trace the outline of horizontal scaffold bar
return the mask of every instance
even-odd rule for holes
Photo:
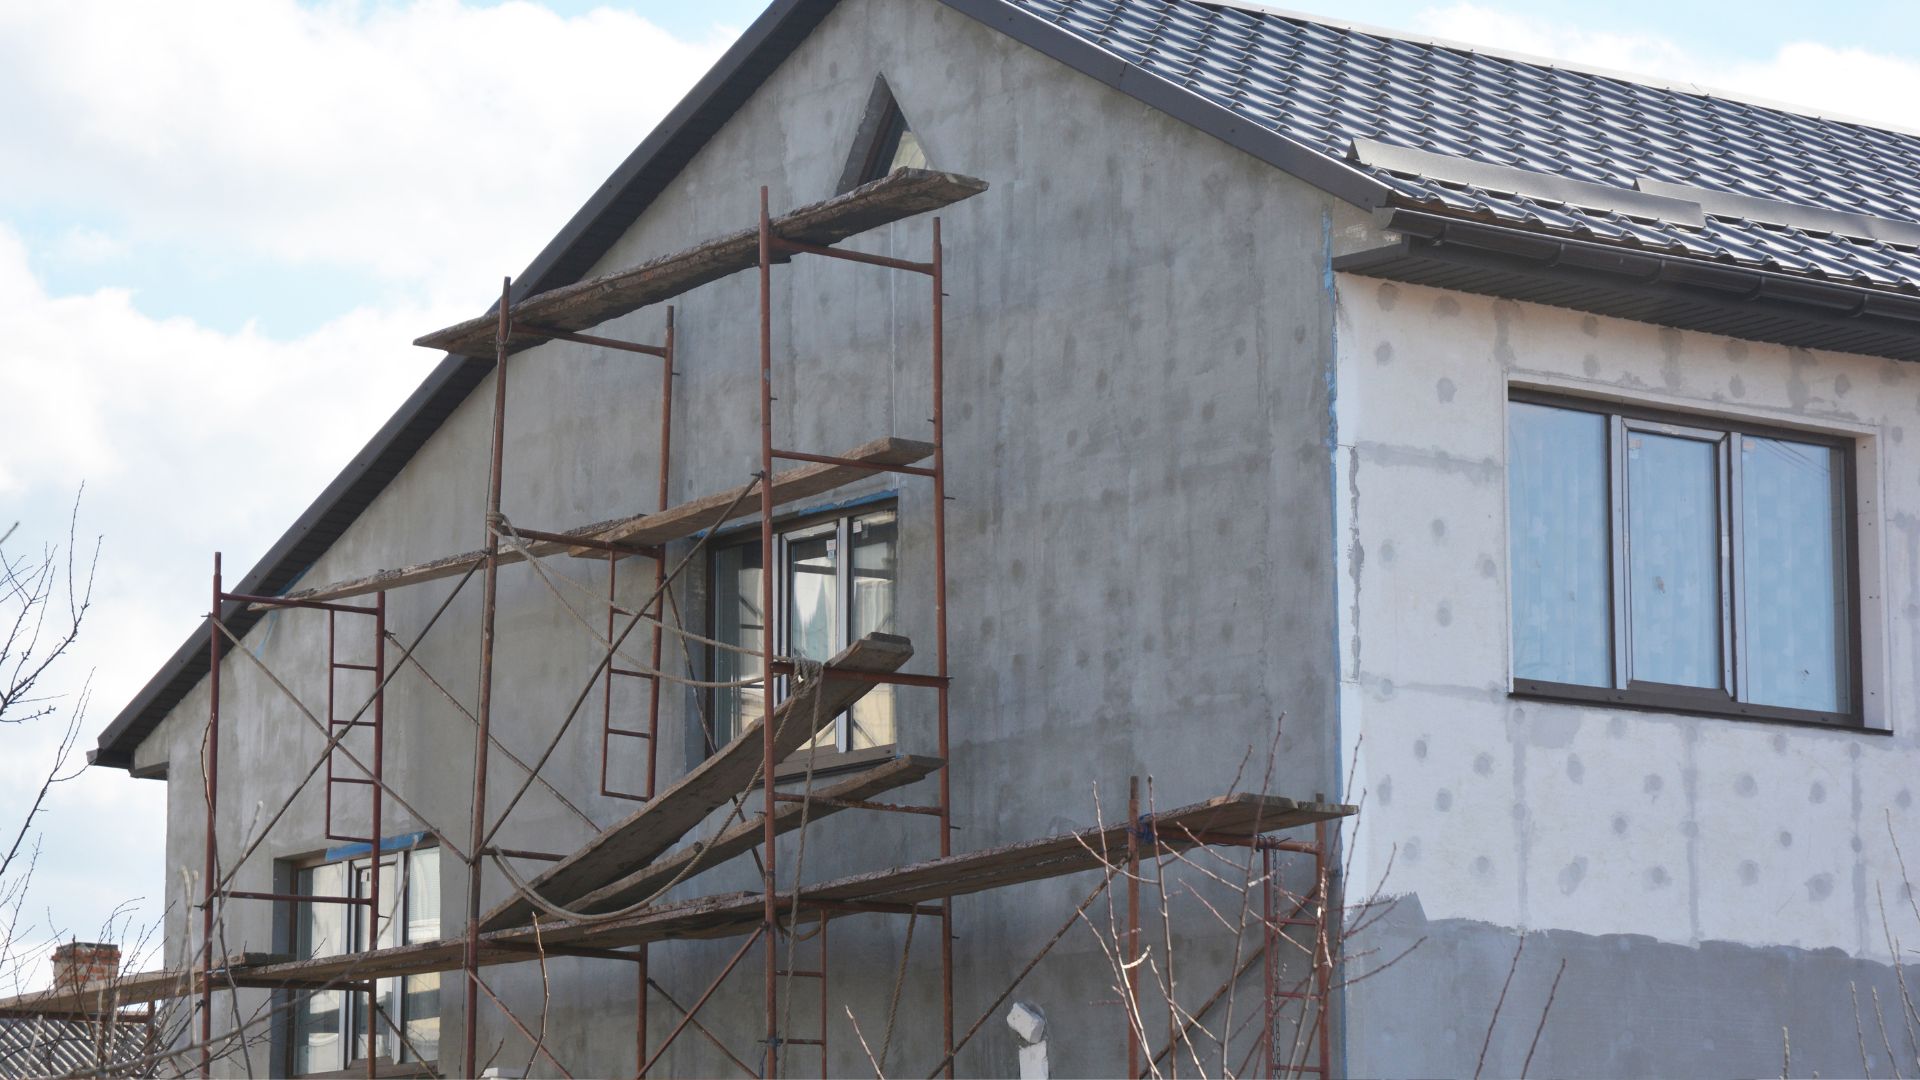
[[[641,265],[537,294],[515,304],[510,313],[513,326],[507,350],[513,353],[553,339],[552,331],[577,332],[759,265],[759,229],[753,226]],[[957,203],[987,190],[985,181],[957,174],[900,168],[887,176],[830,199],[798,208],[771,221],[771,228],[779,239],[823,248],[880,226]],[[498,316],[490,314],[425,335],[414,344],[489,361],[494,358]],[[776,261],[789,261],[791,253],[776,253]]]
[[[1102,858],[1125,864],[1129,823],[1119,822],[985,850],[845,877],[805,888],[799,900],[804,916],[840,917],[866,910],[883,910],[1102,868]],[[542,921],[537,932],[529,926],[487,933],[481,939],[480,963],[488,965],[531,961],[530,945],[608,949],[675,939],[712,939],[753,932],[764,924],[764,903],[759,893],[741,892],[652,906],[628,916],[583,922]],[[1140,855],[1145,858],[1231,838],[1241,839],[1353,815],[1355,807],[1244,793],[1226,796],[1163,813],[1140,816]],[[463,940],[455,939],[310,960],[233,964],[214,970],[215,984],[257,987],[315,986],[458,969],[462,962]],[[0,1016],[92,1011],[178,996],[197,986],[197,972],[153,972],[121,979],[113,991],[49,991],[0,1000]],[[784,909],[794,898],[782,895]]]

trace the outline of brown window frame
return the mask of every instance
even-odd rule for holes
[[[1609,493],[1609,609],[1615,686],[1596,686],[1523,678],[1511,672],[1510,697],[1609,706],[1630,709],[1879,732],[1866,726],[1858,516],[1858,443],[1854,438],[1715,415],[1656,408],[1611,400],[1511,387],[1507,401],[1597,414],[1610,419],[1606,464]],[[1842,576],[1846,612],[1845,625],[1847,710],[1831,712],[1740,701],[1745,643],[1743,585],[1744,581],[1743,524],[1735,502],[1739,464],[1730,461],[1732,440],[1723,445],[1717,481],[1721,490],[1723,619],[1721,647],[1726,689],[1698,688],[1631,680],[1631,661],[1622,657],[1631,644],[1631,616],[1625,602],[1623,552],[1631,540],[1621,506],[1624,496],[1621,430],[1665,429],[1776,439],[1826,447],[1837,451],[1841,464],[1840,548],[1846,562]],[[1513,492],[1508,488],[1506,513],[1511,520]],[[1509,583],[1510,632],[1512,594]]]
[[[776,779],[785,779],[805,773],[810,766],[815,775],[891,759],[898,752],[899,732],[896,727],[893,742],[855,749],[844,744],[851,733],[847,714],[834,720],[835,745],[819,749],[811,756],[803,749],[777,767]],[[775,522],[775,551],[777,559],[784,550],[783,539],[798,534],[810,533],[832,523],[847,533],[856,519],[883,512],[899,513],[897,494],[890,493],[793,515]],[[722,634],[718,614],[720,561],[724,553],[744,546],[759,547],[758,526],[741,526],[717,535],[704,561],[707,578],[706,618],[709,634],[717,639]],[[721,689],[712,687],[704,693],[706,735],[716,750],[725,744],[716,728],[719,719]],[[787,649],[789,628],[784,617],[785,587],[782,576],[775,579],[775,602],[782,610],[775,633],[777,653]],[[776,703],[786,698],[786,676],[775,677]],[[706,646],[708,676],[716,672],[716,648]],[[850,609],[851,597],[841,596],[843,608]],[[894,597],[897,613],[900,596],[896,582]],[[753,717],[743,717],[741,724],[752,723]]]

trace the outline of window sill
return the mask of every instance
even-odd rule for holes
[[[1747,721],[1846,731],[1864,735],[1891,735],[1891,730],[1866,726],[1857,715],[1828,713],[1717,700],[1714,695],[1677,688],[1668,689],[1596,687],[1516,679],[1508,694],[1512,698]]]

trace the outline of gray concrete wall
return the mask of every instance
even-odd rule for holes
[[[1485,1065],[1494,1076],[1519,1072],[1561,959],[1567,972],[1532,1066],[1534,1074],[1777,1074],[1790,1038],[1794,1075],[1889,1072],[1888,1045],[1910,1071],[1916,1050],[1892,956],[1920,927],[1893,838],[1914,848],[1916,588],[1920,588],[1920,499],[1903,433],[1920,419],[1912,369],[1895,361],[1748,343],[1510,302],[1341,275],[1338,338],[1341,732],[1365,809],[1353,836],[1350,899],[1379,886],[1399,906],[1351,947],[1377,949],[1381,961],[1421,942],[1402,962],[1346,993],[1348,1066],[1359,1075],[1473,1072],[1520,935],[1530,935]],[[1891,735],[1509,699],[1505,412],[1512,386],[1526,386],[1835,433],[1857,440],[1867,719]]]
[[[1092,823],[1097,788],[1109,820],[1120,813],[1129,774],[1152,775],[1163,808],[1224,793],[1251,751],[1258,777],[1279,716],[1286,717],[1272,789],[1301,796],[1337,789],[1334,702],[1330,236],[1348,217],[1317,192],[927,0],[846,0],[596,268],[615,269],[752,221],[763,183],[776,210],[832,194],[875,74],[884,72],[935,167],[983,176],[993,190],[946,213],[948,405],[955,849],[988,847]],[[799,263],[775,277],[776,442],[832,453],[886,433],[926,435],[928,300],[922,279],[856,267]],[[518,355],[510,367],[505,512],[520,525],[553,529],[653,507],[658,366],[652,359],[556,344]],[[741,483],[755,467],[755,284],[750,274],[706,288],[680,302],[675,500]],[[492,382],[478,390],[306,578],[317,583],[478,545]],[[598,652],[528,568],[502,575],[495,730],[518,754],[537,754]],[[321,741],[243,658],[225,664],[221,848],[230,853],[295,782]],[[1084,876],[959,900],[956,1019],[963,1029],[1090,888]],[[423,680],[403,675],[389,695],[389,769],[426,819],[465,835],[471,729]],[[1094,937],[1078,927],[1020,992],[1047,1011],[1060,1075],[1114,1074],[1122,1067],[1124,1026]],[[576,1075],[622,1074],[633,1068],[634,972],[616,962],[554,962],[550,1041]],[[833,927],[832,1072],[865,1070],[845,1007],[877,1043],[908,925],[898,916],[859,916]],[[198,748],[207,705],[203,685],[141,750],[142,761],[171,760],[169,897],[182,906],[202,841]],[[811,880],[931,855],[937,848],[925,819],[843,814],[810,830],[804,875]],[[938,1055],[937,927],[918,923],[890,1070],[925,1073]],[[922,651],[911,670],[931,670],[929,490],[910,478],[897,484],[904,521],[902,625]],[[310,702],[322,700],[323,618],[296,611],[262,623],[248,644]],[[420,651],[420,660],[463,700],[473,701],[479,590],[469,587]],[[600,822],[631,808],[598,796],[598,713],[587,712],[546,770]],[[310,788],[241,875],[240,887],[266,888],[274,860],[321,850],[319,792]],[[513,847],[571,850],[589,828],[536,788],[498,839]],[[739,1054],[751,1056],[761,1023],[757,955],[702,1014]],[[1193,900],[1177,899],[1177,950],[1192,986],[1216,982],[1232,944]],[[695,998],[737,941],[657,946],[653,974],[683,1003]],[[698,758],[692,697],[672,693],[663,723],[663,779]],[[1011,1074],[1016,1050],[998,1016],[960,1060],[963,1074]],[[393,595],[391,623],[408,640],[451,587],[441,582]],[[930,223],[916,219],[863,238],[858,247],[916,257],[928,250]],[[539,1013],[539,974],[527,965],[485,976],[523,1016]],[[274,938],[263,903],[235,908],[226,950],[266,947]],[[481,1042],[512,1068],[526,1062],[526,1044],[483,1005]],[[726,1064],[691,1032],[666,1063],[673,1075],[713,1074]],[[934,748],[925,693],[904,699],[903,748]],[[603,564],[557,559],[549,568],[582,586],[582,612],[606,583]],[[687,882],[681,895],[756,886],[744,862]],[[649,309],[608,328],[620,336],[657,341],[664,313]],[[621,566],[621,596],[638,601],[651,570],[638,560]],[[496,759],[490,803],[497,814],[519,774]],[[456,1062],[460,1019],[450,987],[442,1059]],[[444,917],[452,933],[465,906],[461,882],[449,874]],[[792,1034],[810,1035],[812,1002],[798,991]],[[656,1039],[676,1017],[655,998]],[[168,952],[178,962],[188,936],[176,926]],[[394,807],[389,832],[420,827]],[[699,574],[680,599],[701,609]],[[834,498],[895,486],[876,479]],[[929,783],[897,797],[930,800]],[[506,895],[490,873],[485,901]]]

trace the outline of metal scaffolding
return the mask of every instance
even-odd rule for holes
[[[216,993],[250,987],[365,990],[367,1076],[376,1076],[375,1017],[399,1033],[377,998],[380,979],[431,971],[460,971],[464,1000],[461,1076],[479,1074],[477,1024],[483,995],[563,1074],[567,1069],[482,978],[483,966],[577,955],[635,964],[637,1075],[645,1076],[689,1027],[750,1075],[778,1076],[786,1047],[818,1049],[823,1074],[829,1068],[829,921],[851,914],[884,912],[939,924],[941,1071],[952,1077],[957,1055],[1007,993],[955,1038],[953,897],[1101,867],[1108,874],[1087,904],[1119,874],[1127,879],[1127,997],[1139,1002],[1142,858],[1220,844],[1260,852],[1265,878],[1265,1054],[1271,1075],[1328,1074],[1328,998],[1335,946],[1330,945],[1326,822],[1354,808],[1241,794],[1165,813],[1141,812],[1136,791],[1124,824],[956,856],[953,850],[947,562],[943,239],[938,216],[924,262],[837,248],[855,234],[969,198],[987,185],[955,174],[902,170],[844,195],[774,218],[762,187],[756,226],[628,270],[514,301],[509,280],[492,315],[422,337],[421,343],[471,357],[489,345],[495,362],[483,544],[478,550],[278,597],[226,593],[215,555],[205,769],[206,833],[197,970],[130,977],[114,989],[120,1003],[197,994],[200,1070],[212,1074]],[[657,782],[662,681],[713,687],[663,670],[664,637],[686,634],[670,592],[676,576],[722,524],[750,514],[758,519],[761,611],[772,618],[778,508],[882,472],[921,479],[930,484],[933,674],[901,673],[912,645],[881,633],[862,638],[823,664],[780,654],[772,632],[759,635],[761,716],[738,737],[663,790]],[[930,432],[923,442],[887,436],[838,455],[775,445],[773,415],[773,271],[804,256],[923,276],[929,287]],[[508,370],[515,352],[555,339],[657,358],[661,363],[658,511],[565,531],[536,531],[502,515]],[[233,880],[268,830],[223,866],[217,838],[222,655],[250,660],[327,740],[308,779],[325,767],[326,836],[369,846],[374,862],[369,896],[322,896],[232,889]],[[674,309],[667,308],[663,343],[647,345],[584,332],[614,318],[747,269],[758,272],[758,471],[744,487],[669,506],[675,359]],[[458,938],[318,959],[219,955],[217,918],[233,900],[343,905],[368,911],[369,947],[378,943],[383,815],[389,802],[418,820],[466,869],[465,923]],[[500,571],[523,561],[567,604],[540,561],[561,554],[606,562],[605,622],[574,616],[604,647],[603,656],[538,759],[527,762],[501,746],[492,733]],[[386,686],[410,664],[474,726],[471,810],[463,838],[420,815],[383,772]],[[855,700],[878,685],[932,690],[936,749],[932,757],[901,756],[816,788],[810,766],[801,791],[779,791],[780,767]],[[804,885],[781,840],[823,817],[853,810],[934,819],[939,833],[926,860],[827,882]],[[235,606],[324,612],[327,622],[325,718],[314,713],[225,626]],[[640,804],[626,819],[603,827],[573,804],[541,771],[596,688],[601,696],[599,794]],[[481,579],[478,698],[470,713],[429,673],[414,652],[465,585]],[[591,842],[566,855],[501,848],[495,840],[525,793],[538,782],[596,831]],[[765,1040],[755,1053],[736,1056],[697,1015],[759,943]],[[748,935],[692,1004],[682,1007],[648,973],[652,941]],[[661,902],[679,880],[750,851],[759,858],[760,893]],[[388,633],[387,590],[457,576],[458,583],[408,645]],[[1316,931],[1310,989],[1282,988],[1276,934],[1307,925]],[[1282,917],[1274,859],[1282,852],[1310,854],[1318,886]],[[611,784],[608,763],[614,738],[645,742],[644,785],[632,792]],[[333,791],[339,784],[367,788],[371,826],[365,836],[335,829]],[[652,593],[636,608],[618,603],[617,564],[635,555],[652,561]],[[341,617],[372,619],[372,663],[342,662],[335,646]],[[819,987],[818,1030],[782,1028],[794,979]],[[625,678],[649,683],[642,727],[616,723],[614,684]],[[1128,1022],[1129,1075],[1147,1075],[1193,1027],[1169,1028],[1168,1047],[1148,1061],[1139,1023]],[[1279,1015],[1297,999],[1316,1063],[1282,1052]],[[489,816],[488,791],[500,754],[515,766],[520,784],[497,815]],[[344,720],[335,698],[340,672],[371,674],[372,690]],[[879,801],[875,796],[931,776],[938,794],[924,806]],[[483,871],[490,858],[515,890],[508,902],[482,910]],[[650,1032],[650,999],[658,993],[680,1017],[657,1043]],[[707,840],[670,851],[691,830],[729,806],[732,814]],[[794,936],[810,928],[819,956],[811,968],[795,966]],[[645,622],[651,637],[646,661],[632,660],[621,646]],[[1315,824],[1315,842],[1274,840],[1269,832]],[[359,729],[371,733],[371,761],[361,760],[345,743]],[[0,1003],[0,1013],[51,1007],[46,996]],[[527,882],[508,862],[537,859],[551,865]],[[666,545],[690,538],[693,548],[670,567]],[[266,825],[272,829],[300,791],[298,787]]]

